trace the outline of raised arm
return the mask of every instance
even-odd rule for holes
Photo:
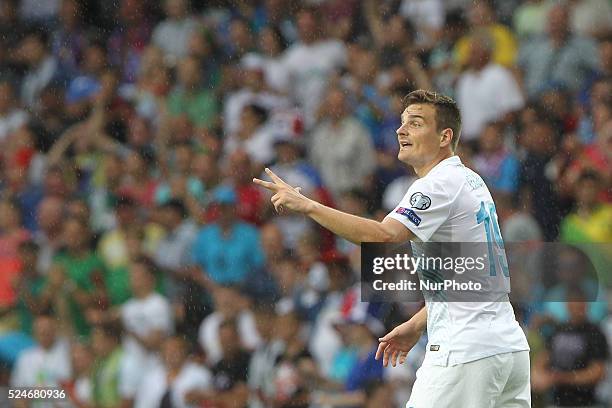
[[[267,167],[266,172],[273,181],[269,182],[254,178],[253,182],[268,189],[274,193],[271,200],[278,213],[286,209],[302,213],[308,216],[318,223],[332,232],[354,243],[359,244],[363,242],[405,242],[415,237],[406,227],[396,220],[387,218],[381,222],[349,214],[326,206],[301,194],[299,187],[295,188],[289,185],[269,169]]]

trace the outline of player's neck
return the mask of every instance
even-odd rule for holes
[[[425,165],[421,166],[413,166],[416,174],[419,178],[425,177],[432,169],[442,161],[455,155],[451,152],[446,152],[442,153],[438,156],[432,161]]]

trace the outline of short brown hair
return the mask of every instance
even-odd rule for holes
[[[433,105],[436,113],[435,116],[437,131],[440,132],[449,127],[453,132],[453,138],[451,142],[451,149],[455,151],[459,141],[461,129],[461,118],[459,109],[455,101],[450,97],[431,91],[419,89],[411,92],[404,97],[404,107],[414,104],[426,104]]]

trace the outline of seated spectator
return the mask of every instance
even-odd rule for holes
[[[69,381],[61,385],[66,392],[68,398],[75,406],[87,406],[92,403],[92,372],[94,361],[93,351],[89,344],[79,343],[73,343],[71,349],[71,353],[72,375]]]
[[[249,394],[247,383],[248,368],[251,356],[251,353],[242,348],[236,320],[230,319],[221,322],[219,328],[219,337],[223,355],[222,359],[215,364],[212,369],[212,374],[213,390],[207,391],[193,390],[187,393],[186,398],[187,402],[203,405],[226,405],[244,408],[248,402]]]
[[[577,243],[578,242],[594,242],[607,243],[612,242],[612,210],[612,204],[605,202],[601,202],[598,198],[603,187],[602,183],[602,179],[599,174],[592,171],[585,171],[578,179],[575,185],[575,192],[574,196],[576,197],[575,209],[562,220],[561,224],[560,239],[565,242]]]
[[[240,118],[240,125],[236,134],[230,135],[225,144],[228,154],[232,154],[239,148],[247,152],[252,160],[261,165],[269,164],[274,159],[274,150],[273,145],[275,136],[271,128],[267,124],[269,113],[265,108],[255,104],[251,104],[245,106],[242,110]]]
[[[95,361],[92,371],[91,382],[91,400],[94,406],[108,408],[120,406],[131,406],[134,398],[134,377],[139,378],[143,373],[139,372],[137,368],[131,367],[126,357],[126,353],[121,345],[122,330],[119,323],[109,322],[94,327],[92,331],[91,340]]]
[[[52,387],[59,388],[63,382],[69,379],[71,373],[70,354],[70,348],[67,339],[63,338],[56,328],[56,323],[51,315],[40,315],[35,318],[33,331],[36,342],[35,346],[22,352],[13,368],[10,383],[11,388],[24,387]],[[22,400],[24,408],[28,406],[27,402]]]
[[[489,123],[484,128],[479,141],[480,151],[473,159],[474,169],[484,180],[490,190],[492,195],[497,198],[502,195],[508,198],[518,190],[518,172],[520,163],[510,151],[504,146],[503,133],[503,126],[499,123]]]
[[[199,329],[198,338],[199,344],[204,351],[209,365],[216,365],[223,357],[223,346],[220,331],[222,322],[229,319],[235,321],[238,338],[241,342],[243,348],[253,350],[260,344],[261,340],[257,330],[253,313],[247,307],[248,305],[246,297],[240,293],[237,288],[229,286],[218,286],[212,293],[214,300],[214,311],[210,314],[202,321]]]
[[[556,144],[556,137],[552,123],[545,119],[540,119],[526,125],[520,137],[521,146],[525,149],[526,154],[521,162],[519,177],[519,188],[523,194],[528,194],[532,204],[533,214],[542,230],[544,241],[550,241],[556,239],[561,215],[561,207],[557,193],[551,181],[546,175],[545,169],[549,166]]]
[[[517,42],[514,33],[506,26],[497,22],[495,11],[492,6],[492,2],[488,0],[479,0],[471,3],[468,12],[468,19],[472,30],[467,34],[458,40],[455,46],[455,53],[457,60],[457,65],[462,68],[469,64],[471,51],[470,50],[476,37],[480,36],[480,32],[484,30],[491,39],[490,54],[491,52],[491,60],[496,64],[510,68],[514,64],[518,49]]]
[[[183,267],[187,265],[189,255],[197,230],[195,223],[188,216],[187,209],[182,201],[177,199],[171,199],[159,207],[161,211],[159,220],[165,231],[165,236],[160,241],[157,247],[158,249],[155,255],[155,261],[158,266],[170,272],[176,273]]]
[[[546,351],[540,353],[532,368],[532,383],[535,390],[552,390],[553,406],[596,406],[595,389],[605,376],[605,365],[609,357],[608,345],[606,339],[599,326],[588,321],[586,299],[580,289],[574,288],[568,295],[567,308],[569,312],[569,322],[557,325],[546,343]]]
[[[261,338],[262,342],[252,355],[249,366],[248,373],[248,385],[250,393],[249,402],[249,408],[263,408],[271,404],[275,395],[275,389],[274,378],[277,361],[283,351],[284,347],[283,343],[276,338],[275,324],[276,314],[274,309],[271,304],[261,303],[256,303],[254,313],[257,330]]]
[[[604,281],[604,273],[598,273],[593,262],[588,256],[588,252],[568,245],[559,244],[554,255],[555,261],[556,283],[544,293],[542,307],[543,311],[558,322],[566,322],[571,318],[567,304],[572,288],[580,289],[584,297],[588,301],[586,315],[589,320],[594,323],[600,322],[606,317],[608,305],[605,292],[600,287]]]
[[[27,67],[27,71],[22,82],[21,91],[21,96],[22,100],[26,105],[35,110],[38,105],[40,92],[55,78],[60,74],[58,62],[56,58],[50,52],[48,41],[48,36],[43,30],[32,29],[21,42],[19,51],[21,59]]]
[[[68,299],[72,324],[79,335],[88,335],[90,327],[85,317],[85,312],[90,308],[103,307],[107,306],[107,296],[105,282],[105,268],[100,257],[92,249],[91,236],[87,224],[74,218],[65,221],[63,235],[65,250],[55,256],[54,263],[61,267],[61,272],[67,281]]]
[[[237,196],[233,188],[226,186],[221,186],[214,192],[214,200],[219,206],[220,216],[217,222],[206,225],[199,232],[192,249],[192,256],[196,265],[201,268],[200,275],[194,276],[205,286],[204,280],[209,279],[218,284],[239,284],[245,280],[247,275],[254,272],[263,265],[264,260],[259,241],[259,232],[252,226],[236,219]]]
[[[551,3],[545,0],[530,0],[523,2],[515,9],[513,17],[513,27],[520,40],[524,40],[532,38],[532,37],[544,34],[547,15],[551,5]]]
[[[608,2],[604,0],[575,0],[570,3],[570,11],[571,15],[570,20],[572,31],[577,34],[586,37],[597,39],[610,34],[612,31],[612,5]]]
[[[310,403],[310,390],[307,385],[316,375],[316,368],[303,336],[304,324],[293,310],[280,311],[274,322],[274,328],[275,338],[283,348],[277,359],[273,375],[271,379],[274,385],[274,394],[271,404],[284,408],[294,407],[299,408],[307,408]]]
[[[243,150],[241,149],[236,151],[228,157],[229,176],[231,177],[236,193],[238,202],[237,209],[237,216],[244,221],[260,227],[267,203],[264,197],[264,193],[252,183],[253,176],[260,173],[260,165],[252,160],[250,156]]]
[[[28,117],[27,113],[24,110],[20,109],[16,102],[18,100],[15,97],[13,84],[9,81],[0,79],[0,146],[3,146],[7,138],[20,127],[25,124]]]
[[[337,323],[345,326],[346,338],[349,346],[355,351],[355,355],[344,382],[344,392],[324,394],[319,402],[324,405],[329,404],[333,406],[350,406],[363,404],[365,400],[365,388],[369,382],[383,379],[383,369],[382,362],[374,359],[378,345],[376,339],[384,333],[384,327],[380,321],[366,312],[360,318],[358,312],[360,308],[356,306],[354,316],[342,319]]]
[[[155,201],[155,193],[158,188],[159,182],[152,171],[152,165],[155,161],[155,157],[146,149],[141,149],[129,153],[125,160],[125,174],[119,192],[123,195],[131,197],[137,205],[149,208],[153,206]]]
[[[186,56],[188,49],[188,41],[191,35],[196,30],[196,21],[189,13],[189,2],[185,0],[164,0],[164,10],[167,18],[159,23],[155,28],[152,34],[152,43],[161,48],[169,60],[177,60]]]
[[[314,7],[305,7],[296,14],[296,23],[299,40],[292,45],[285,51],[283,59],[289,82],[292,86],[290,88],[290,95],[304,111],[306,126],[310,128],[316,123],[317,111],[321,102],[324,98],[330,77],[334,74],[335,70],[343,66],[346,61],[346,49],[344,43],[336,40],[325,38],[325,31],[320,29],[322,17],[320,11]],[[318,71],[317,75],[311,74]]]
[[[105,277],[110,302],[114,305],[122,304],[130,297],[129,278],[127,268],[131,260],[135,259],[135,255],[142,255],[146,253],[153,253],[160,239],[163,232],[159,226],[148,223],[144,224],[139,214],[136,201],[128,195],[111,196],[111,205],[114,209],[115,227],[109,230],[102,235],[97,246],[97,252],[102,259],[107,270]],[[128,243],[129,237],[140,237],[134,253],[130,253],[130,247]]]
[[[176,143],[168,158],[162,157],[161,160],[168,163],[164,163],[164,167],[169,167],[165,171],[168,182],[163,182],[158,185],[155,192],[155,202],[158,204],[163,204],[172,199],[177,200],[183,200],[193,214],[202,205],[205,195],[205,191],[203,183],[193,174],[192,169],[194,162],[194,147],[189,143]]]
[[[184,115],[188,117],[196,127],[201,127],[210,128],[216,125],[217,103],[211,91],[203,87],[200,68],[200,62],[197,58],[191,57],[186,57],[178,63],[178,79],[176,87],[170,94],[168,98],[168,110],[171,115],[177,116]]]
[[[363,126],[349,114],[346,98],[343,91],[337,88],[333,88],[328,91],[324,102],[321,108],[324,120],[313,131],[311,139],[310,159],[321,175],[323,182],[335,196],[352,189],[362,187],[367,176],[370,176],[374,169],[375,159],[372,139]]]
[[[459,77],[456,89],[457,102],[461,111],[462,123],[461,137],[463,142],[473,142],[480,134],[487,123],[494,121],[508,122],[511,114],[523,107],[524,99],[518,84],[510,71],[491,60],[492,44],[492,39],[486,32],[481,31],[472,35],[468,64],[468,69]]]
[[[550,9],[547,20],[547,32],[545,36],[532,40],[523,43],[520,50],[518,64],[522,70],[527,93],[530,97],[538,94],[544,87],[553,82],[561,85],[573,92],[578,91],[582,88],[588,75],[598,68],[598,57],[596,45],[591,39],[581,37],[571,32],[568,20],[568,6],[563,4],[557,4]]]
[[[163,342],[161,353],[163,361],[163,365],[158,366],[146,373],[136,395],[134,408],[145,408],[167,405],[178,408],[194,407],[193,404],[188,403],[187,398],[192,391],[205,392],[212,390],[212,375],[208,369],[198,364],[190,358],[188,344],[182,337],[170,337]]]
[[[561,180],[562,186],[569,190],[573,190],[577,188],[577,182],[582,174],[585,172],[595,173],[600,180],[601,188],[598,199],[608,203],[612,202],[612,194],[609,189],[612,184],[612,176],[609,170],[612,166],[612,160],[610,159],[612,134],[612,109],[608,106],[600,105],[599,107],[606,110],[610,118],[600,125],[593,142],[583,147],[569,164]]]

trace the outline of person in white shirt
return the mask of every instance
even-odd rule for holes
[[[461,131],[461,119],[458,107],[451,98],[430,91],[416,90],[406,96],[406,107],[401,116],[401,125],[397,131],[399,146],[398,160],[413,167],[418,178],[410,187],[398,206],[381,222],[351,215],[323,205],[302,195],[298,188],[291,187],[267,168],[266,172],[273,181],[254,179],[255,183],[273,191],[271,201],[277,211],[291,210],[303,213],[333,232],[357,244],[364,242],[488,242],[488,235],[501,239],[493,200],[481,177],[464,166],[455,152]],[[403,363],[427,326],[428,342],[424,363],[419,370],[407,407],[530,407],[530,379],[529,346],[508,299],[507,290],[495,301],[461,302],[433,301],[426,296],[426,306],[412,317],[381,338],[376,357],[383,357],[383,365]],[[498,256],[489,259],[505,258],[503,243],[497,241],[492,244]],[[509,286],[505,272],[497,277]],[[494,266],[504,269],[501,260]]]
[[[166,298],[155,291],[156,281],[154,274],[155,266],[149,259],[144,257],[134,260],[130,266],[130,281],[133,297],[119,307],[105,312],[101,311],[88,311],[89,321],[95,324],[116,323],[120,322],[124,331],[122,341],[123,355],[122,360],[124,365],[129,372],[138,373],[137,375],[130,375],[122,384],[122,388],[127,396],[134,398],[145,373],[161,365],[161,361],[157,352],[160,348],[163,341],[174,332],[174,320],[171,304]]]
[[[164,0],[164,10],[167,16],[167,19],[159,23],[155,28],[152,35],[152,42],[157,46],[163,50],[164,54],[174,62],[186,56],[188,52],[188,42],[197,25],[196,20],[188,15],[188,2],[185,0]]]
[[[58,335],[53,317],[46,315],[36,316],[33,326],[34,337],[37,343],[35,347],[23,351],[19,356],[11,374],[10,387],[60,387],[61,383],[69,379],[71,374],[70,353],[69,343]]]
[[[174,332],[172,308],[169,302],[166,298],[155,291],[156,281],[154,274],[154,265],[145,257],[133,263],[130,268],[130,282],[134,297],[121,306],[120,313],[120,318],[126,333],[123,344],[127,359],[140,368],[143,373],[161,363],[156,352],[160,347],[164,339]],[[138,381],[134,381],[134,386],[137,387]]]
[[[169,337],[164,342],[161,349],[163,364],[146,373],[135,399],[134,408],[144,408],[164,406],[171,406],[177,408],[187,408],[196,406],[187,402],[189,393],[195,391],[210,391],[212,387],[212,375],[208,369],[190,360],[188,352],[188,345],[182,337]]]
[[[15,101],[16,102],[13,85],[7,80],[0,80],[0,147],[8,137],[27,122],[28,116],[26,112],[16,106]]]
[[[256,326],[254,314],[248,309],[246,299],[241,294],[237,288],[229,285],[216,287],[213,292],[214,306],[215,311],[207,316],[202,322],[199,328],[198,337],[199,344],[206,354],[207,364],[212,367],[219,362],[223,357],[223,350],[220,337],[220,328],[224,320],[235,319],[237,328],[243,347],[250,350],[256,349],[261,343],[261,339]]]
[[[299,37],[299,42],[295,43],[285,51],[283,58],[285,68],[288,73],[288,91],[293,100],[297,102],[304,112],[306,126],[310,129],[316,122],[316,112],[324,96],[331,77],[334,73],[346,64],[347,52],[345,45],[337,40],[322,38],[321,33],[323,32],[321,18],[316,8],[305,7],[297,13],[296,21]]]
[[[491,56],[493,44],[489,35],[484,31],[474,35],[471,45],[469,67],[458,79],[456,91],[457,103],[461,112],[462,122],[462,136],[467,141],[471,141],[477,138],[487,123],[506,119],[506,115],[513,113],[523,107],[525,102],[519,86],[512,74],[508,69],[491,61]]]

